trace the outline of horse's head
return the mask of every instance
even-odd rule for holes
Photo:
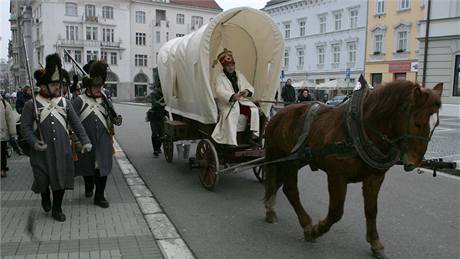
[[[433,89],[423,88],[416,84],[412,87],[411,95],[407,97],[407,106],[400,116],[400,122],[398,126],[398,130],[401,134],[401,139],[399,142],[400,150],[402,151],[401,156],[405,171],[411,171],[421,164],[428,145],[428,141],[430,140],[435,128],[439,123],[439,110],[441,106],[441,97],[443,89],[443,83],[438,83]]]
[[[409,171],[420,165],[427,148],[428,143],[435,128],[438,124],[438,114],[441,104],[441,96],[443,88],[443,83],[438,83],[433,89],[423,88],[418,84],[408,81],[394,81],[379,87],[368,94],[365,101],[364,110],[365,123],[372,139],[384,152],[388,151],[390,147],[396,148],[400,154],[400,158],[404,165],[404,170]]]

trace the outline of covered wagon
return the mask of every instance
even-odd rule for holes
[[[215,98],[214,82],[218,74],[222,72],[222,68],[217,61],[217,55],[226,48],[232,50],[236,63],[237,68],[248,80],[255,90],[253,99],[260,108],[261,120],[265,120],[268,116],[271,107],[270,103],[263,102],[257,103],[257,100],[273,100],[279,85],[282,56],[284,52],[283,37],[278,27],[268,15],[256,9],[245,7],[241,7],[222,12],[208,23],[197,30],[183,37],[173,39],[163,45],[158,54],[158,68],[166,109],[169,113],[169,120],[165,122],[164,150],[166,159],[170,162],[173,157],[173,145],[174,141],[197,139],[201,140],[198,145],[194,164],[201,168],[200,179],[204,187],[208,189],[213,188],[224,165],[243,163],[247,160],[263,155],[263,149],[258,146],[250,146],[246,143],[242,143],[235,147],[222,146],[215,143],[210,135],[219,119],[219,113]],[[260,125],[266,125],[262,121]]]

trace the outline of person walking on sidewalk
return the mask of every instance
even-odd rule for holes
[[[2,178],[7,176],[7,172],[9,169],[7,165],[7,144],[10,139],[15,140],[17,135],[16,128],[17,114],[12,108],[10,104],[0,95],[0,129],[1,151],[1,176]]]
[[[152,106],[147,112],[147,120],[150,124],[151,132],[151,139],[153,150],[154,157],[158,157],[161,152],[162,139],[163,133],[163,125],[162,125],[165,120],[166,112],[164,108],[163,94],[162,94],[160,82],[158,80],[158,84],[154,88],[151,94],[151,100]]]
[[[30,157],[30,161],[34,177],[32,189],[35,193],[41,193],[42,198],[41,203],[45,212],[52,210],[52,217],[58,221],[65,221],[66,217],[62,210],[62,203],[64,195],[66,189],[73,189],[74,181],[74,166],[71,154],[71,148],[68,133],[68,126],[70,126],[75,132],[82,144],[82,148],[81,152],[88,152],[93,148],[81,123],[72,106],[65,98],[61,97],[60,88],[62,63],[58,54],[53,54],[46,57],[46,64],[45,69],[40,69],[34,72],[34,77],[40,89],[39,94],[35,97],[38,110],[39,125],[37,126],[36,113],[33,100],[26,101],[21,117],[21,128],[22,134],[31,147]],[[50,186],[53,193],[53,200],[51,205]]]
[[[296,91],[294,87],[292,86],[291,81],[292,83],[291,79],[288,79],[285,85],[286,86],[283,86],[281,95],[284,101],[284,102],[291,103],[295,103],[296,101]]]
[[[94,204],[104,208],[108,208],[109,204],[104,195],[107,180],[107,176],[111,173],[112,167],[114,125],[121,125],[121,116],[114,117],[110,116],[110,109],[113,109],[109,100],[104,96],[102,87],[105,83],[107,76],[107,64],[101,61],[94,61],[89,68],[89,78],[83,78],[84,85],[88,86],[80,96],[75,97],[72,103],[79,116],[83,126],[86,130],[94,148],[90,153],[78,155],[78,161],[76,161],[76,175],[83,176],[85,184],[85,197],[93,197],[93,190],[95,185]]]

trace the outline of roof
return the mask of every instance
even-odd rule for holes
[[[289,1],[290,0],[272,0],[267,2],[265,7],[267,7],[278,4]]]
[[[215,0],[171,0],[170,3],[174,3],[175,4],[192,6],[196,7],[212,9],[221,11],[222,9],[216,2]]]

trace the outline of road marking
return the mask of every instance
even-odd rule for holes
[[[157,201],[153,196],[153,194],[139,175],[116,140],[115,139],[113,144],[116,151],[114,156],[124,176],[126,181],[140,208],[153,236],[154,236],[162,254],[167,259],[195,259],[195,257],[190,249],[180,235],[173,224],[170,220]]]

